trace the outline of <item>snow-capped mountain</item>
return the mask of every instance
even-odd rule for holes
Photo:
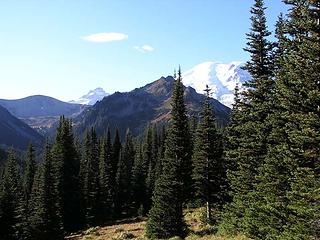
[[[105,92],[103,88],[97,88],[93,90],[91,90],[85,95],[81,97],[77,100],[73,100],[69,102],[71,103],[75,103],[87,105],[93,105],[98,101],[102,100],[104,97],[109,95],[109,94]]]
[[[242,64],[241,62],[222,63],[216,62],[204,62],[183,73],[183,81],[184,85],[193,87],[198,93],[203,93],[207,84],[212,90],[212,97],[218,100],[225,105],[231,107],[233,103],[234,99],[234,90],[237,83],[239,84],[240,91],[244,89],[243,83],[251,78],[250,74],[246,71],[241,68]]]

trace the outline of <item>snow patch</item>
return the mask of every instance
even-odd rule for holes
[[[212,61],[210,62],[205,62],[197,65],[191,69],[183,73],[183,82],[186,86],[190,86],[194,88],[198,93],[203,93],[207,84],[212,90],[212,97],[216,99],[228,107],[232,107],[234,100],[234,90],[237,83],[241,92],[244,88],[243,83],[251,79],[251,77],[249,73],[241,68],[243,64],[242,62],[234,61],[230,63],[221,63]]]
[[[85,95],[84,95],[77,100],[68,101],[71,103],[81,104],[86,105],[93,105],[98,101],[102,100],[104,97],[109,95],[109,94],[105,92],[103,88],[97,88],[93,90],[91,90]]]

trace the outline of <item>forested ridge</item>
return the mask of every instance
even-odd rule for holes
[[[320,0],[283,0],[288,7],[287,15],[280,15],[276,26],[275,41],[271,40],[272,33],[268,29],[263,0],[255,0],[251,10],[251,27],[247,35],[247,45],[244,50],[251,55],[244,68],[253,76],[246,84],[246,90],[235,89],[235,100],[229,125],[223,130],[217,123],[210,101],[210,88],[204,85],[205,97],[200,118],[189,118],[186,109],[180,68],[175,78],[171,102],[171,117],[167,124],[160,125],[150,124],[140,138],[133,138],[129,128],[124,139],[120,139],[119,130],[108,128],[105,134],[98,136],[94,126],[87,129],[83,137],[74,136],[72,121],[62,116],[54,140],[48,140],[41,158],[37,162],[34,147],[30,144],[23,166],[19,165],[13,149],[8,154],[6,165],[1,173],[0,192],[0,237],[5,240],[18,239],[63,239],[66,235],[94,226],[110,224],[116,220],[139,216],[147,217],[145,236],[151,239],[168,239],[175,236],[183,238],[189,234],[188,227],[184,219],[184,208],[206,207],[202,221],[214,227],[216,233],[225,236],[234,236],[242,234],[252,239],[320,239],[320,233],[320,26]]]

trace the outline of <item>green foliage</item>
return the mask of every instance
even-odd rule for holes
[[[228,178],[230,186],[230,196],[232,200],[231,204],[227,208],[227,212],[222,224],[226,224],[230,227],[230,222],[234,224],[234,231],[251,232],[250,228],[252,224],[248,215],[252,214],[250,206],[255,200],[254,192],[257,181],[256,177],[267,153],[267,138],[270,132],[270,125],[267,120],[268,116],[272,113],[274,85],[273,70],[274,68],[272,56],[273,44],[267,40],[271,33],[267,29],[264,2],[261,0],[256,0],[251,10],[251,30],[247,35],[248,42],[245,51],[250,53],[250,60],[246,63],[245,68],[253,78],[245,83],[247,90],[239,94],[237,88],[235,103],[233,107],[232,118],[230,124],[227,129],[226,140],[226,157],[228,168]]]
[[[113,178],[112,169],[112,147],[110,133],[110,129],[108,129],[106,139],[102,139],[100,144],[99,165],[99,184],[100,188],[99,201],[99,210],[98,214],[99,222],[103,223],[104,222],[113,218],[114,210],[114,199],[115,183]]]
[[[126,135],[125,142],[123,148],[121,152],[120,160],[118,165],[118,169],[116,178],[117,190],[118,188],[117,194],[117,198],[115,203],[117,208],[117,210],[120,214],[124,211],[128,212],[130,205],[131,196],[132,188],[131,190],[132,169],[133,165],[135,156],[135,151],[133,142],[133,138],[130,131],[128,130]]]
[[[86,221],[89,226],[99,223],[97,218],[99,210],[99,190],[100,192],[99,185],[99,161],[98,142],[95,130],[96,129],[92,128],[87,131],[85,138],[84,151],[81,166],[82,184],[83,184],[82,188],[82,192],[84,200]]]
[[[161,175],[157,180],[153,197],[153,205],[150,211],[146,231],[148,237],[153,238],[167,238],[175,236],[184,236],[186,231],[186,227],[183,220],[182,206],[185,201],[190,198],[191,175],[192,167],[191,163],[190,140],[190,136],[188,126],[188,120],[186,113],[184,102],[183,87],[181,80],[181,71],[179,68],[178,78],[175,82],[172,98],[172,117],[166,141],[166,146],[165,157],[163,163],[163,171]]]
[[[0,204],[0,226],[1,238],[5,240],[19,239],[23,232],[23,230],[21,227],[23,216],[23,212],[21,208],[23,206],[23,202],[22,187],[18,164],[14,153],[12,149],[9,153],[8,160],[6,164],[3,177],[1,181]]]
[[[193,157],[193,172],[192,176],[193,178],[196,198],[201,200],[207,204],[207,221],[210,222],[213,220],[211,216],[212,206],[213,204],[217,208],[221,208],[223,201],[223,188],[225,184],[225,167],[222,158],[222,136],[217,131],[214,117],[212,109],[210,105],[210,90],[207,85],[206,91],[207,93],[202,112],[202,118],[198,128]]]
[[[55,184],[54,173],[52,169],[53,166],[50,146],[47,142],[45,149],[44,157],[42,165],[37,168],[37,170],[32,190],[30,202],[30,215],[29,219],[30,227],[30,237],[33,239],[63,239],[62,225],[60,217],[57,210],[58,202],[56,196],[56,191]]]
[[[54,173],[54,179],[57,196],[57,207],[58,211],[57,215],[61,218],[62,224],[64,231],[69,232],[75,231],[81,227],[83,223],[80,208],[80,198],[79,175],[79,158],[75,147],[71,121],[62,117],[61,117],[54,144],[52,150],[52,158]]]

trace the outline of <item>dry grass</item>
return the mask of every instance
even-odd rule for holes
[[[144,219],[126,219],[128,220],[118,222],[113,225],[88,229],[81,234],[73,235],[67,238],[69,240],[115,240],[138,239],[143,237],[146,220]]]
[[[129,219],[117,222],[113,225],[101,227],[91,228],[78,235],[73,235],[66,238],[66,239],[71,240],[126,240],[130,239],[145,240],[144,232],[146,221],[146,219]],[[250,240],[243,236],[229,237],[216,235],[216,230],[213,226],[207,225],[202,223],[201,218],[203,209],[198,209],[185,210],[185,220],[188,225],[191,233],[187,236],[186,240]],[[180,240],[181,238],[176,237],[169,240]]]

